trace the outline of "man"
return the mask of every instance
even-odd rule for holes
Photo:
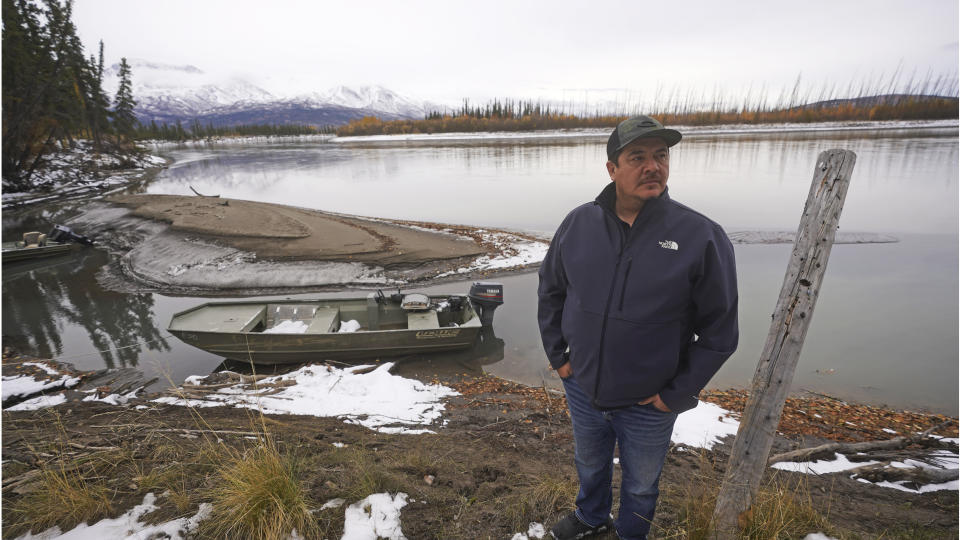
[[[721,227],[704,216],[672,200],[668,194],[669,148],[681,141],[681,134],[644,115],[623,120],[608,138],[606,167],[612,181],[594,201],[580,206],[568,214],[556,232],[540,271],[538,319],[548,362],[563,380],[574,431],[576,466],[580,483],[575,510],[550,531],[557,540],[580,538],[615,528],[621,539],[646,539],[655,509],[660,474],[677,414],[696,406],[698,394],[736,348],[738,338],[736,277],[733,247]],[[618,445],[622,474],[619,515],[615,523],[611,518],[614,445]]]

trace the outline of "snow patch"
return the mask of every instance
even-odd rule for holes
[[[530,240],[514,235],[506,233],[487,233],[481,229],[476,231],[481,234],[484,243],[496,245],[500,253],[494,256],[485,256],[475,259],[469,266],[437,275],[438,278],[459,274],[488,270],[504,269],[540,263],[544,259],[550,244],[545,241],[538,241]]]
[[[155,402],[197,407],[229,406],[258,409],[269,414],[291,414],[335,417],[382,432],[411,434],[430,433],[428,429],[418,429],[412,426],[428,426],[440,418],[445,407],[441,398],[458,395],[453,389],[437,384],[430,384],[394,375],[389,372],[394,363],[386,363],[367,373],[356,373],[372,366],[364,365],[342,369],[319,365],[306,366],[290,373],[264,379],[258,382],[256,387],[239,384],[219,389],[203,400],[172,397],[157,398]],[[273,386],[281,390],[269,395],[258,395],[254,388],[261,392]],[[187,378],[193,384],[200,383],[201,379]]]
[[[740,422],[730,417],[730,411],[708,402],[700,401],[696,407],[678,415],[671,438],[673,443],[691,447],[697,447],[711,449],[725,437],[737,434]]]
[[[55,379],[37,380],[32,376],[28,375],[18,375],[14,376],[2,376],[2,389],[0,392],[3,401],[16,397],[24,397],[39,393],[47,390],[63,388],[70,388],[76,385],[80,382],[80,378],[65,375]],[[52,375],[62,375],[58,372],[49,370],[48,366],[43,368]],[[31,363],[27,363],[40,366],[42,364]],[[7,410],[25,410],[11,408]]]
[[[773,464],[772,467],[777,469],[819,475],[840,472],[864,466],[873,465],[880,462],[874,460],[861,462],[851,462],[845,455],[837,453],[834,460],[820,460],[812,462],[782,462]],[[902,462],[891,462],[890,466],[894,468],[914,468],[950,470],[957,470],[960,466],[960,456],[956,453],[946,450],[942,450],[931,453],[931,463],[908,459]],[[941,483],[921,485],[916,489],[906,486],[911,483],[907,481],[889,482],[891,481],[871,482],[863,478],[856,478],[860,482],[912,493],[923,493],[944,490],[960,490],[960,483],[956,480]]]
[[[355,320],[347,320],[349,321],[342,322],[338,331],[338,333],[352,333],[358,331],[361,327],[360,323]]]
[[[264,334],[298,334],[305,333],[309,325],[306,322],[297,320],[282,320],[274,326],[263,331]]]
[[[811,462],[779,462],[772,465],[771,467],[776,469],[788,471],[819,475],[840,472],[847,470],[879,463],[878,461],[871,461],[851,462],[847,457],[842,454],[835,454],[835,459],[831,460],[819,460]]]
[[[152,493],[148,493],[140,504],[115,519],[105,519],[90,525],[82,523],[75,528],[64,533],[56,527],[35,535],[28,533],[18,538],[18,540],[87,540],[110,539],[140,539],[159,538],[184,539],[194,532],[200,522],[209,517],[212,511],[212,506],[206,502],[200,505],[197,513],[191,517],[185,517],[154,525],[148,525],[140,521],[145,515],[158,509],[155,504],[156,496]]]
[[[390,540],[407,540],[402,532],[400,520],[400,510],[407,505],[407,494],[399,493],[393,497],[388,493],[372,494],[364,499],[349,506],[345,512],[344,533],[340,540],[378,540],[382,538]]]
[[[136,396],[144,387],[138,387],[130,392],[123,394],[112,394],[102,397],[98,397],[96,393],[98,390],[91,390],[91,395],[84,398],[83,401],[95,401],[102,402],[117,406],[124,405],[128,403],[132,399],[136,398]]]
[[[63,394],[58,393],[48,396],[39,396],[22,402],[5,410],[10,411],[18,411],[35,410],[55,406],[66,402],[67,400]]]

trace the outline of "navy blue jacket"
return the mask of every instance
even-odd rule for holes
[[[545,350],[551,366],[558,368],[569,359],[575,378],[599,409],[626,407],[657,393],[670,409],[678,413],[696,407],[698,394],[736,348],[738,341],[737,305],[738,299],[733,246],[720,226],[704,216],[670,199],[666,190],[659,198],[647,201],[630,228],[615,215],[615,185],[611,182],[594,201],[577,207],[561,222],[540,269],[538,321]]]

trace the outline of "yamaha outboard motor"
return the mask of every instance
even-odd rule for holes
[[[492,326],[495,309],[503,303],[503,284],[494,282],[474,282],[469,291],[469,298],[480,318],[481,325],[485,327]]]
[[[49,234],[47,235],[49,240],[61,243],[75,242],[86,245],[93,245],[93,241],[87,237],[73,232],[71,228],[57,224],[53,228]]]

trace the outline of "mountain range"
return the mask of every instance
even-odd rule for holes
[[[137,104],[134,111],[141,123],[171,124],[180,121],[187,123],[197,120],[204,125],[210,123],[217,126],[247,124],[299,124],[321,126],[337,126],[365,116],[375,116],[385,120],[424,118],[426,111],[445,110],[444,106],[402,96],[382,86],[347,87],[337,86],[326,91],[290,96],[278,96],[241,78],[222,78],[209,74],[194,66],[176,66],[134,59],[129,62],[132,72],[133,94]],[[104,88],[111,97],[119,84],[119,63],[105,69]]]

